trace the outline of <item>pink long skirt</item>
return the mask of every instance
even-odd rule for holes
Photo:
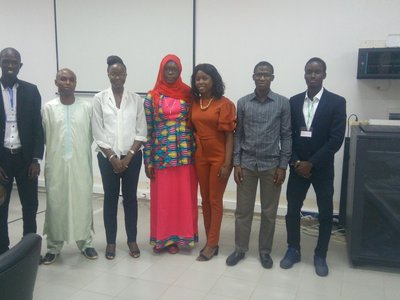
[[[197,189],[198,183],[194,165],[183,165],[185,166],[172,167],[155,171],[155,179],[150,182],[150,219],[151,223],[150,234],[150,244],[159,247],[164,247],[176,243],[180,245],[188,245],[193,246],[198,240],[198,220]]]

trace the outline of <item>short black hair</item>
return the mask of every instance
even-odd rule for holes
[[[120,57],[115,55],[112,55],[107,57],[107,66],[108,64],[107,71],[112,65],[117,64],[121,64],[126,69],[127,69],[124,63],[123,64],[123,60]]]
[[[56,78],[57,80],[60,76],[62,72],[67,71],[71,72],[71,73],[75,79],[76,80],[77,80],[77,76],[76,75],[71,69],[67,68],[63,68],[59,70],[58,71],[56,74]]]
[[[269,67],[272,71],[272,74],[274,74],[274,68],[272,64],[266,61],[260,61],[260,62],[256,64],[254,68],[253,73],[255,73],[257,68],[260,66],[265,66]]]
[[[16,55],[18,60],[19,60],[20,63],[21,61],[21,56],[19,52],[14,48],[10,47],[8,47],[1,50],[0,55],[0,60],[6,52],[12,52]]]
[[[306,66],[310,63],[315,62],[321,65],[323,69],[324,73],[326,73],[327,67],[325,61],[318,57],[314,57],[310,59],[309,59],[306,64],[305,66]]]
[[[217,69],[213,65],[206,63],[205,63],[197,65],[194,69],[191,78],[191,91],[194,96],[198,99],[200,98],[200,94],[198,90],[195,85],[195,80],[196,74],[200,71],[204,72],[205,73],[211,77],[213,82],[212,92],[212,96],[216,98],[217,99],[221,98],[224,94],[225,88],[222,78]]]

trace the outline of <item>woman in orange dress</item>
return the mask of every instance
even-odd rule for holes
[[[217,70],[213,65],[207,64],[200,64],[195,67],[191,79],[191,90],[196,100],[192,103],[191,119],[194,131],[196,142],[195,163],[196,171],[198,176],[202,201],[203,216],[207,242],[197,259],[199,261],[208,261],[214,256],[218,254],[218,245],[223,212],[223,196],[232,168],[233,136],[233,132],[235,127],[236,113],[235,105],[227,98],[223,96],[225,87],[221,77]]]

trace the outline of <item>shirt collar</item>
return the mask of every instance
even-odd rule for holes
[[[274,94],[270,88],[269,94],[268,92],[267,96],[267,100],[270,101],[274,101],[273,96]],[[255,89],[254,91],[251,99],[252,101],[255,100],[259,101],[259,97],[258,99]]]
[[[315,95],[313,99],[310,99],[308,96],[308,94],[306,90],[305,97],[305,101],[313,101],[313,100],[317,102],[320,100],[324,91],[324,90],[323,86],[320,91]]]
[[[17,89],[19,85],[17,80],[17,82],[12,86],[12,89]],[[1,82],[1,90],[3,91],[7,90],[7,89]]]

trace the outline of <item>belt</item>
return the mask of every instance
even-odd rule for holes
[[[17,154],[21,152],[22,152],[22,147],[18,148],[11,149],[9,148],[5,148],[4,146],[3,150],[5,153],[13,155]]]

